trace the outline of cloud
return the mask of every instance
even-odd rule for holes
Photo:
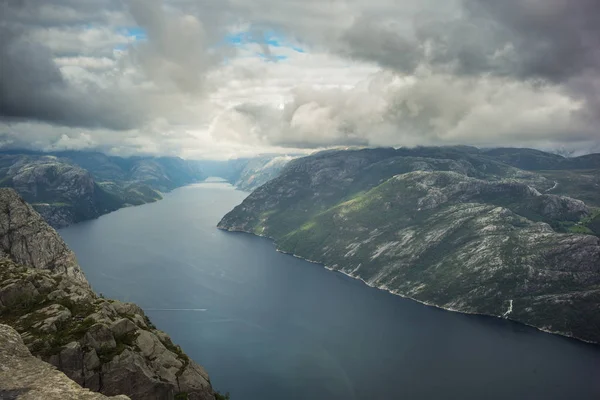
[[[289,32],[305,40],[311,47],[352,60],[379,66],[383,72],[373,79],[350,90],[295,89],[283,113],[252,103],[232,108],[230,119],[253,126],[247,129],[249,139],[281,145],[293,145],[313,148],[331,144],[400,145],[429,144],[526,145],[536,147],[558,145],[584,146],[600,141],[600,134],[596,128],[600,120],[600,3],[592,0],[510,0],[501,2],[489,0],[472,0],[441,2],[339,1],[327,6],[315,1],[293,3],[258,0],[254,9],[248,2],[237,2],[261,24],[287,28]],[[383,75],[404,83],[374,90],[371,84],[380,80]],[[269,8],[269,13],[259,13],[261,8]]]
[[[211,47],[216,43],[216,37],[207,31],[202,21],[195,15],[181,13],[179,10],[166,10],[161,0],[129,0],[129,10],[134,20],[146,33],[147,39],[132,48],[131,55],[133,60],[146,74],[154,83],[162,87],[168,87],[172,85],[177,89],[184,92],[198,92],[202,90],[207,72],[219,64],[223,56],[224,48]]]
[[[218,157],[273,151],[347,145],[392,146],[427,144],[517,145],[542,148],[598,149],[600,114],[600,5],[597,0],[402,0],[341,0],[329,1],[232,0],[209,2],[186,0],[57,0],[52,2],[4,1],[0,2],[0,147],[59,148],[92,148],[119,154],[152,153]]]
[[[188,102],[187,94],[201,94],[204,78],[209,70],[219,63],[220,55],[210,49],[212,42],[197,17],[166,9],[160,1],[129,1],[130,8],[123,8],[112,2],[99,0],[91,3],[113,8],[111,12],[105,10],[100,12],[101,17],[93,16],[92,4],[67,1],[35,10],[29,6],[29,2],[2,2],[3,17],[0,26],[0,115],[5,121],[40,121],[63,126],[121,130],[140,128],[158,118],[180,117],[182,103]],[[105,21],[109,15],[120,14],[117,20],[140,25],[147,33],[147,40],[138,41]],[[116,47],[127,45],[126,52],[118,53]],[[108,25],[91,26],[92,21]],[[66,13],[59,19],[59,11]]]
[[[393,72],[380,72],[370,77],[351,89],[336,89],[301,87],[294,89],[292,98],[283,109],[249,103],[236,106],[218,120],[221,132],[233,131],[232,137],[244,131],[256,142],[281,146],[314,148],[337,145],[360,145],[377,146],[457,144],[466,143],[483,146],[500,145],[521,145],[534,146],[541,143],[570,143],[585,142],[596,135],[594,128],[587,126],[575,117],[584,103],[573,99],[558,85],[541,86],[495,77],[469,78],[427,73],[402,78]]]

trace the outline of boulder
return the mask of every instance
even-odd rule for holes
[[[89,328],[84,337],[83,342],[84,344],[93,348],[97,351],[102,350],[112,349],[116,347],[116,342],[110,329],[102,324],[95,324]]]
[[[44,318],[43,320],[31,326],[38,331],[48,333],[57,331],[57,325],[70,319],[72,315],[69,309],[59,304],[54,304],[39,310],[33,313],[33,317]],[[22,318],[27,318],[30,314]]]
[[[0,394],[10,399],[15,398],[22,400],[105,400],[110,398],[101,394],[92,392],[83,388],[50,365],[32,356],[17,332],[9,326],[0,324],[0,366]],[[109,399],[118,400],[128,400],[128,396],[120,395]]]
[[[119,337],[125,335],[138,329],[137,325],[127,318],[123,318],[114,322],[110,327],[110,329],[113,333],[115,337]]]

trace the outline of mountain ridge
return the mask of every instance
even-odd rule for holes
[[[293,254],[362,280],[368,284],[425,303],[452,310],[504,317],[549,331],[599,343],[600,322],[592,306],[600,303],[600,241],[596,235],[575,233],[583,228],[582,221],[593,219],[597,212],[580,200],[548,193],[555,183],[535,172],[523,171],[469,149],[439,148],[421,148],[410,150],[378,149],[326,152],[292,161],[277,178],[260,187],[220,221],[217,227],[227,230],[242,231],[272,238],[280,251]]]

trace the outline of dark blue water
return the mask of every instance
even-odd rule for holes
[[[241,202],[245,194],[221,183],[208,183],[176,190],[157,203],[126,209],[61,230],[61,234],[75,252],[88,278],[96,290],[107,296],[140,304],[159,328],[169,333],[193,359],[207,368],[216,389],[231,392],[232,400],[344,399],[600,399],[600,347],[544,333],[503,320],[452,313],[421,305],[366,286],[360,282],[310,263],[277,252],[270,241],[249,235],[223,232],[214,228],[221,216]]]

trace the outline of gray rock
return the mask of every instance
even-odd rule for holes
[[[96,324],[89,328],[89,329],[85,335],[83,341],[84,344],[89,346],[95,349],[96,351],[101,350],[112,349],[116,347],[116,342],[110,329],[102,324]]]
[[[185,369],[178,379],[180,391],[189,393],[188,398],[191,400],[210,400],[214,399],[214,395],[212,393],[212,389],[206,371],[199,365],[192,361]]]
[[[25,266],[42,269],[48,269],[87,283],[73,253],[59,236],[30,205],[24,202],[13,189],[0,189],[0,250],[16,262]]]
[[[39,310],[34,313],[33,312],[33,316],[39,318],[44,318],[43,320],[33,325],[33,328],[41,332],[49,333],[50,332],[57,332],[57,324],[64,322],[70,319],[72,315],[69,309],[59,304],[54,304]],[[26,318],[26,316],[22,318]]]
[[[85,354],[83,362],[84,362],[84,366],[87,371],[93,371],[99,368],[101,364],[96,352],[93,348],[92,350],[91,350]]]
[[[17,332],[9,326],[0,325],[0,366],[0,389],[5,392],[12,392],[18,394],[18,400],[103,400],[109,398],[101,394],[92,392],[87,389],[84,389],[61,372],[57,371],[50,365],[32,356]],[[116,400],[128,400],[128,396],[121,395],[110,398]]]
[[[57,289],[48,294],[47,297],[49,300],[53,301],[66,298],[68,295],[65,291],[61,289]]]
[[[143,311],[140,307],[133,303],[126,303],[118,301],[114,301],[113,303],[112,301],[112,306],[116,311],[118,314],[123,315],[133,315],[137,314],[140,315],[144,315]]]
[[[110,326],[110,328],[116,338],[117,337],[122,336],[138,329],[137,325],[127,318],[123,318],[116,321]]]
[[[172,399],[176,392],[174,386],[170,383],[161,381],[159,376],[150,369],[144,357],[140,354],[127,349],[122,353],[114,358],[108,363],[102,366],[103,386],[103,393],[110,395],[126,392],[134,399],[154,399],[158,400],[167,399]]]
[[[151,359],[156,358],[156,356],[166,351],[165,347],[155,335],[148,331],[140,331],[140,332],[136,340],[136,344],[139,348],[142,355]]]
[[[25,282],[22,281],[11,283],[1,288],[0,289],[0,306],[10,307],[18,303],[21,303],[25,301],[32,301],[40,294],[35,287],[31,282]]]
[[[166,348],[172,344],[167,335],[156,330],[149,331],[147,321],[141,308],[134,304],[102,299],[92,291],[75,260],[74,256],[54,230],[48,226],[34,210],[20,199],[12,190],[0,189],[0,310],[10,310],[10,320],[21,333],[20,346],[10,346],[6,357],[19,357],[18,352],[25,348],[24,357],[33,358],[23,345],[23,340],[38,357],[42,357],[64,373],[55,372],[60,378],[46,380],[47,371],[53,371],[48,364],[36,361],[47,367],[40,369],[42,374],[29,370],[36,380],[15,381],[12,376],[23,377],[21,373],[12,374],[13,368],[7,375],[4,370],[5,364],[0,354],[0,390],[28,390],[29,399],[45,398],[49,399],[62,398],[101,399],[106,397],[81,390],[74,382],[109,395],[126,394],[135,399],[173,399],[174,394],[180,392],[177,380],[187,362],[187,357],[178,350],[177,355]],[[68,390],[52,385],[60,379],[70,382]],[[189,388],[204,387],[204,380],[196,384],[191,379]],[[7,349],[0,330],[0,353]],[[140,338],[127,335],[135,332]],[[69,381],[65,374],[74,381]]]
[[[147,329],[149,328],[145,320],[142,316],[138,314],[134,314],[132,317],[132,321],[139,327],[143,329]]]

